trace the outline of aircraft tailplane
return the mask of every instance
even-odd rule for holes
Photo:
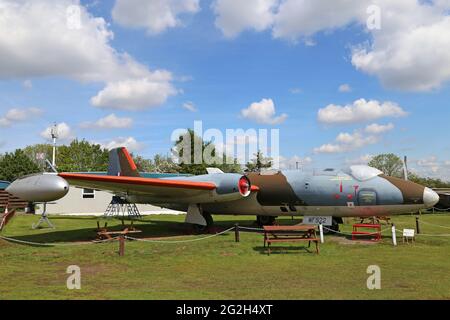
[[[125,176],[138,177],[140,176],[136,166],[131,156],[128,151],[125,147],[118,147],[120,148],[111,149],[109,153],[108,175],[117,176]]]

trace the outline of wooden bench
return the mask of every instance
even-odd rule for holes
[[[352,240],[355,240],[355,237],[361,235],[370,235],[374,236],[370,239],[373,241],[380,241],[381,239],[381,225],[379,224],[369,224],[359,223],[353,225],[352,238]],[[361,231],[357,230],[360,228],[376,230],[375,232],[371,231]]]
[[[297,225],[293,226],[264,226],[264,249],[267,243],[268,252],[269,256],[271,252],[270,244],[272,243],[293,242],[308,241],[308,249],[313,241],[316,246],[316,253],[319,254],[319,243],[320,239],[316,235],[316,230],[317,226],[309,225]]]
[[[96,239],[99,240],[108,240],[114,238],[112,237],[117,235],[121,236],[125,236],[129,234],[140,233],[143,231],[132,228],[125,228],[124,230],[120,231],[109,231],[105,228],[101,228],[97,230],[97,235]]]

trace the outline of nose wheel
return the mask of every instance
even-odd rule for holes
[[[334,233],[339,232],[339,223],[341,223],[337,219],[333,217],[332,221],[332,225],[327,227],[323,229],[323,233],[326,234],[336,234]]]
[[[256,221],[259,226],[272,225],[274,225],[276,217],[272,216],[263,216],[259,215],[258,217],[257,215],[257,219]]]

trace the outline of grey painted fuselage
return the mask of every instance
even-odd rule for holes
[[[431,207],[438,201],[438,196],[432,190],[409,181],[384,176],[379,170],[365,166],[355,166],[346,171],[325,170],[320,172],[308,173],[297,171],[281,171],[269,173],[251,173],[247,175],[253,185],[258,186],[260,190],[247,197],[232,201],[220,203],[206,203],[201,205],[204,211],[213,214],[242,214],[280,216],[307,215],[315,216],[322,215],[329,215],[337,217],[356,216],[373,216],[392,215],[412,212]],[[178,204],[158,204],[164,207],[186,211],[188,207]]]

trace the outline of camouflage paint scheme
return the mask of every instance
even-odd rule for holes
[[[365,166],[355,166],[371,172],[373,176],[363,181],[352,176],[350,168],[347,172],[332,170],[310,173],[293,170],[264,173],[251,173],[247,174],[251,184],[258,187],[259,191],[245,198],[218,204],[208,203],[202,204],[203,211],[214,214],[248,214],[278,216],[307,215],[331,215],[335,217],[389,215],[405,213],[417,211],[434,205],[437,199],[433,191],[413,182],[386,176],[376,169]],[[183,206],[165,203],[160,206],[181,210],[186,210]],[[209,180],[215,180],[209,175]],[[207,179],[203,175],[201,179]]]

